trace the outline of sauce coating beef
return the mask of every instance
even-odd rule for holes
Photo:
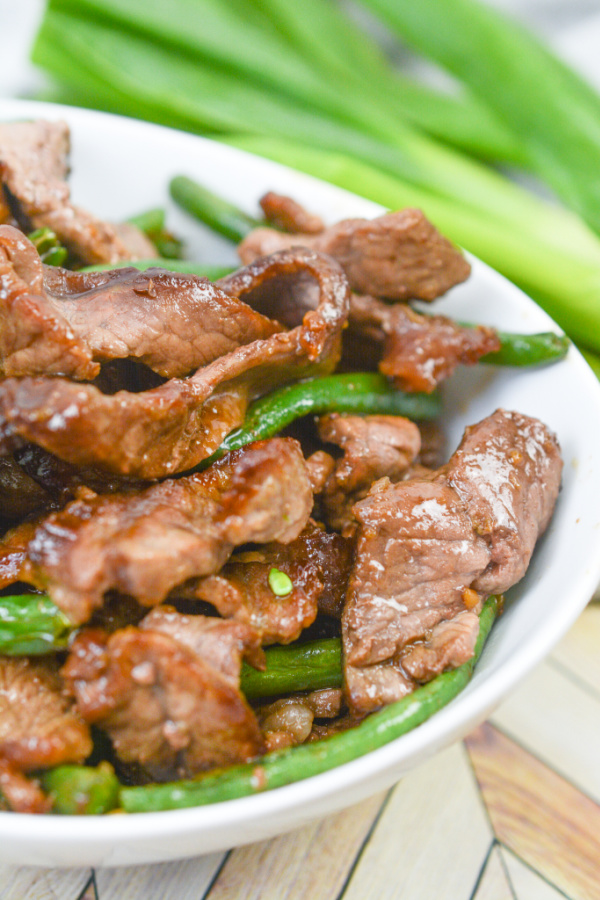
[[[287,234],[266,228],[256,228],[238,246],[239,257],[245,264],[260,256],[270,254],[288,247],[307,246],[333,257],[342,267],[353,291],[394,300],[420,299],[430,301],[447,292],[450,288],[466,279],[470,273],[470,265],[461,253],[431,225],[419,209],[406,209],[386,214],[372,220],[351,219],[340,222],[317,234]]]
[[[362,345],[360,358],[362,366],[376,367],[401,390],[431,392],[460,365],[474,365],[484,355],[499,350],[500,342],[494,329],[485,326],[465,327],[444,316],[422,316],[403,303],[387,304],[372,297],[352,294],[350,310],[350,352],[354,353],[355,345]]]
[[[138,393],[123,391],[107,396],[92,385],[45,377],[8,378],[0,383],[0,451],[6,453],[25,441],[36,443],[67,462],[80,466],[95,465],[107,470],[146,479],[159,478],[191,468],[215,451],[229,431],[242,424],[249,400],[293,379],[331,372],[339,358],[342,331],[348,312],[348,285],[337,263],[312,251],[299,249],[263,259],[219,282],[220,289],[231,297],[240,298],[262,314],[277,319],[291,329],[239,347],[203,367],[187,379],[171,379],[158,387]]]
[[[186,616],[166,607],[153,610],[137,627],[129,627],[109,635],[93,628],[83,632],[76,639],[62,673],[76,698],[78,711],[86,721],[97,724],[109,734],[117,756],[126,763],[136,763],[150,779],[163,781],[192,775],[204,769],[248,760],[264,751],[264,743],[255,716],[238,688],[242,656],[261,664],[258,636],[252,629],[241,623],[197,616]]]
[[[72,701],[65,695],[57,664],[53,659],[33,659],[0,657],[0,759],[19,771],[29,771],[70,762],[82,762],[91,753],[92,745],[88,727],[73,709]]]
[[[538,537],[546,526],[558,494],[562,464],[555,436],[538,420],[500,409],[491,416],[468,429],[459,448],[446,466],[436,472],[393,485],[384,480],[375,483],[368,496],[353,507],[359,526],[356,557],[342,621],[346,690],[351,711],[357,714],[370,711],[410,693],[417,682],[428,680],[447,666],[459,665],[471,656],[478,630],[477,610],[484,595],[503,592],[523,576]]]
[[[177,480],[164,481],[139,492],[98,496],[85,488],[80,498],[39,522],[21,525],[5,536],[0,548],[0,582],[3,586],[21,580],[45,590],[74,623],[86,622],[109,590],[118,590],[151,607],[164,599],[172,588],[192,577],[218,572],[235,546],[251,541],[294,540],[306,525],[312,506],[312,494],[301,450],[293,439],[275,438],[235,451],[203,472]]]
[[[286,644],[300,637],[302,631],[313,623],[319,611],[338,619],[341,614],[351,561],[352,544],[337,533],[328,533],[310,519],[308,524],[296,539],[287,544],[272,542],[233,556],[219,573],[186,585],[176,592],[177,596],[202,600],[211,604],[226,618],[233,617],[250,625],[260,633],[264,645],[275,643]],[[288,595],[276,596],[269,582],[269,574],[273,568],[286,574],[293,585]]]
[[[12,215],[24,231],[29,232],[42,227],[50,227],[74,257],[84,264],[113,263],[121,260],[156,257],[156,248],[135,228],[133,232],[133,240],[125,233],[71,203],[67,181],[70,146],[69,128],[65,122],[39,121],[0,123],[0,178],[4,203],[0,203],[0,216],[4,210],[4,222]]]
[[[354,503],[365,496],[374,482],[384,477],[396,482],[403,477],[419,452],[421,441],[419,428],[405,417],[380,415],[355,416],[332,413],[320,418],[318,424],[319,437],[325,442],[338,445],[343,451],[343,456],[335,462],[333,471],[326,480],[322,489],[322,502],[328,524],[348,536],[354,532],[357,523],[352,511]]]

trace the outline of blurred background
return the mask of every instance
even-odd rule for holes
[[[600,0],[485,0],[490,4],[508,13],[532,29],[550,43],[559,55],[576,69],[600,90]],[[33,95],[45,87],[47,80],[40,71],[29,62],[29,51],[43,12],[45,0],[22,0],[17,4],[8,0],[0,0],[0,34],[7,36],[0,58],[0,97],[25,97]],[[374,28],[371,21],[369,26],[387,50],[397,55],[394,43],[387,39],[385,30]],[[410,63],[421,75],[425,67],[411,59]],[[344,2],[345,7],[357,15],[356,8]],[[407,52],[400,62],[404,65],[409,64]],[[429,69],[428,76],[434,79],[435,75]]]

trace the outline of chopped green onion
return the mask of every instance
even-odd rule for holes
[[[293,589],[293,583],[287,574],[275,568],[271,568],[268,575],[268,582],[271,589],[274,594],[279,597],[284,597],[289,595]]]

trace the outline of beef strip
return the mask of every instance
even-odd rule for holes
[[[375,484],[368,496],[353,507],[359,526],[357,549],[342,621],[346,688],[350,709],[358,715],[410,694],[416,684],[471,657],[478,630],[477,609],[486,594],[503,592],[523,576],[537,538],[546,526],[558,493],[562,465],[555,437],[541,422],[519,414],[501,410],[466,431],[462,443],[447,465],[437,471],[393,485],[383,480]]]
[[[67,181],[70,144],[69,128],[65,122],[25,121],[0,124],[0,182],[4,191],[4,202],[25,233],[43,227],[50,227],[73,257],[85,264],[109,263],[136,258],[151,258],[156,256],[156,247],[137,230],[134,247],[120,236],[116,228],[71,203]]]
[[[339,535],[327,533],[311,520],[295,540],[285,545],[275,541],[253,550],[234,555],[218,574],[189,583],[176,591],[175,596],[202,600],[214,606],[222,616],[248,623],[261,634],[263,644],[279,643],[286,644],[296,639],[314,621],[319,610],[333,616],[341,615],[351,558],[351,544]],[[276,596],[269,585],[269,574],[272,568],[284,572],[291,580],[293,587],[287,596]]]
[[[19,376],[41,372],[48,375],[67,374],[80,379],[90,379],[99,373],[99,365],[93,361],[91,352],[84,340],[77,336],[65,318],[46,299],[42,284],[42,265],[34,246],[16,229],[8,225],[0,225],[0,376]]]
[[[110,589],[120,591],[151,607],[164,599],[172,588],[193,577],[215,573],[223,566],[235,546],[249,542],[293,541],[305,526],[312,507],[312,494],[299,444],[291,439],[277,438],[236,450],[201,473],[176,480],[168,480],[136,493],[97,496],[87,489],[81,497],[41,521],[17,527],[5,537],[0,546],[0,586],[20,580],[46,591],[74,623],[86,622]]]
[[[420,210],[405,209],[400,211],[386,214],[372,220],[348,219],[330,227],[318,234],[289,235],[272,229],[260,227],[251,232],[238,247],[240,258],[245,264],[259,256],[272,253],[287,247],[303,245],[330,255],[340,263],[353,291],[394,300],[420,299],[430,301],[445,293],[452,287],[466,279],[470,273],[470,265],[462,254],[428,222]]]
[[[33,659],[0,657],[0,758],[19,771],[28,771],[55,766],[64,763],[81,763],[91,753],[92,743],[87,725],[82,721],[72,707],[72,701],[64,694],[62,681],[58,673],[57,665],[53,659]]]
[[[17,229],[0,225],[0,295],[3,330],[0,341],[0,374],[11,375],[63,374],[79,380],[88,380],[98,375],[100,362],[117,359],[136,359],[167,379],[186,375],[243,345],[265,339],[283,329],[279,324],[253,310],[246,304],[224,292],[204,278],[155,268],[140,272],[134,268],[118,269],[98,279],[94,273],[73,273],[42,264],[34,247]]]
[[[402,655],[402,668],[415,682],[426,682],[447,669],[453,669],[468,661],[473,656],[478,630],[478,618],[476,612],[464,609],[451,619],[441,622],[434,627],[429,638],[422,642],[416,642],[408,647]]]
[[[131,627],[115,632],[110,637],[101,631],[89,629],[76,638],[62,673],[77,699],[77,708],[86,721],[95,723],[109,734],[116,753],[125,763],[138,763],[150,779],[161,780],[191,776],[204,769],[246,761],[260,754],[265,749],[255,716],[238,688],[242,655],[256,662],[259,651],[258,636],[247,626],[241,623],[197,616],[184,616],[169,608],[160,608],[149,614],[137,628]]]
[[[172,379],[155,389],[139,393],[119,392],[108,397],[91,385],[44,377],[8,378],[0,383],[0,451],[5,454],[24,441],[35,443],[68,462],[79,466],[90,465],[144,479],[157,478],[189,469],[211,454],[229,431],[242,423],[249,400],[291,380],[332,371],[339,358],[341,335],[348,309],[348,286],[342,272],[333,260],[302,248],[263,259],[219,282],[221,289],[228,295],[242,299],[262,314],[281,321],[291,329],[238,348],[202,368],[186,380]]]
[[[500,341],[494,329],[485,326],[465,327],[444,316],[422,316],[403,303],[388,305],[371,297],[352,294],[349,323],[353,339],[352,346],[365,340],[371,344],[370,355],[382,373],[393,380],[395,385],[402,390],[430,392],[442,381],[453,373],[458,364],[475,364],[483,356],[500,348]]]
[[[327,523],[348,536],[354,532],[356,523],[352,510],[354,503],[366,495],[374,481],[386,476],[392,481],[397,481],[404,476],[420,449],[420,432],[415,424],[403,417],[380,415],[364,416],[342,415],[334,413],[320,417],[318,424],[319,436],[323,442],[337,444],[343,451],[343,457],[336,461],[334,470],[325,483],[322,495],[322,501]]]
[[[49,813],[51,808],[51,801],[43,792],[37,782],[28,778],[21,772],[4,760],[0,759],[0,810],[9,810],[15,812],[34,814],[35,813]]]
[[[539,420],[514,412],[500,409],[476,425],[467,428],[460,446],[449,462],[445,473],[448,482],[468,508],[476,533],[484,537],[490,546],[492,557],[489,565],[472,586],[483,593],[502,593],[522,578],[527,568],[537,540],[547,527],[554,508],[561,481],[562,465],[559,446],[554,434]]]
[[[267,192],[260,200],[260,205],[269,224],[280,230],[294,234],[318,234],[324,230],[325,226],[320,217],[307,211],[292,198],[272,192]]]

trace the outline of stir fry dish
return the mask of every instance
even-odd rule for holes
[[[522,578],[559,495],[562,465],[558,440],[544,423],[518,411],[498,409],[470,427],[448,457],[444,444],[443,383],[459,365],[549,363],[565,355],[569,344],[561,335],[513,335],[423,310],[470,275],[469,261],[415,209],[326,225],[293,199],[269,192],[256,220],[181,176],[170,186],[175,199],[239,243],[240,268],[212,279],[164,263],[142,223],[110,224],[72,204],[67,183],[69,132],[64,122],[0,123],[0,713],[0,808],[14,812],[80,814],[160,810],[229,800],[318,774],[367,752],[419,725],[465,686],[508,589]]]

